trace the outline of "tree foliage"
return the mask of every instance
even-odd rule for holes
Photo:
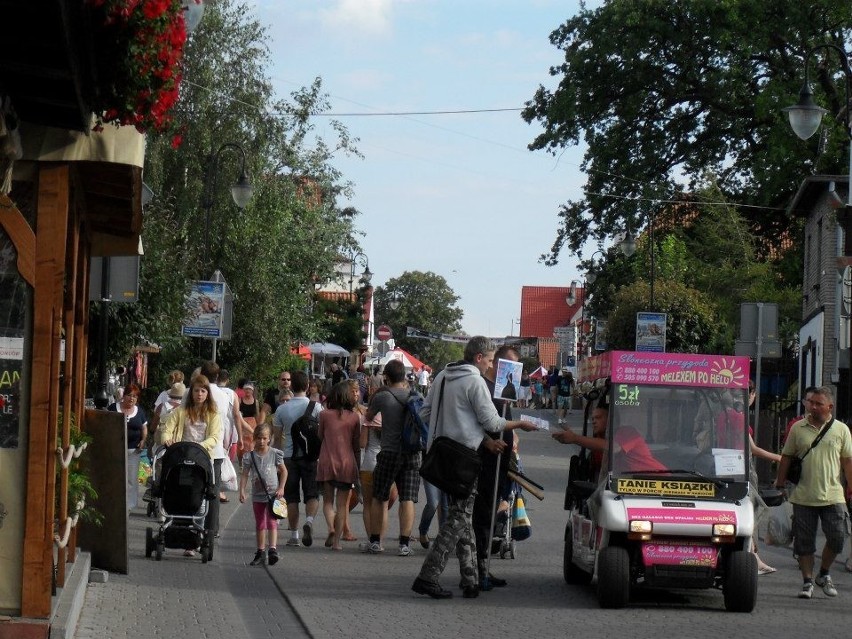
[[[623,301],[623,289],[648,291],[644,310],[660,311],[657,292],[675,284],[685,290],[700,292],[703,304],[711,306],[714,317],[713,331],[704,345],[705,352],[732,353],[740,320],[740,305],[744,302],[778,303],[780,321],[793,321],[799,314],[800,292],[796,284],[787,284],[769,263],[759,258],[755,238],[748,231],[748,224],[736,207],[719,203],[724,197],[714,181],[708,177],[701,184],[695,195],[676,205],[663,208],[654,219],[653,270],[651,266],[651,234],[646,230],[639,238],[635,255],[628,259],[613,249],[607,255],[607,260],[588,289],[590,314],[604,318],[623,311],[617,306]],[[650,285],[653,277],[655,304],[653,310],[650,303]]]
[[[551,43],[564,52],[564,61],[549,71],[560,82],[553,91],[541,85],[522,113],[526,122],[540,122],[544,129],[529,146],[556,154],[583,141],[587,147],[581,168],[589,174],[583,196],[561,205],[556,239],[544,261],[555,265],[564,246],[575,252],[590,238],[601,240],[638,225],[656,203],[669,201],[685,188],[692,189],[707,170],[715,171],[724,200],[754,207],[740,209],[750,228],[763,238],[765,252],[779,245],[789,223],[781,211],[808,172],[845,173],[847,140],[841,119],[826,123],[823,141],[802,142],[793,135],[780,109],[795,102],[804,77],[804,58],[810,47],[829,42],[842,48],[851,39],[852,5],[831,0],[815,0],[805,3],[786,0],[686,0],[681,2],[613,0],[594,10],[584,9],[551,33]],[[835,52],[813,57],[812,77],[819,83],[815,98],[835,114],[842,114],[844,98],[842,68]]]
[[[667,313],[666,348],[668,352],[700,353],[713,352],[711,345],[716,335],[717,324],[713,304],[705,295],[678,282],[670,280],[656,282],[654,311]],[[607,348],[615,350],[631,350],[635,349],[636,329],[636,314],[650,309],[650,285],[645,282],[637,282],[630,286],[622,288],[616,295],[614,311],[609,317],[606,329]]]
[[[390,325],[396,344],[415,355],[436,370],[449,362],[460,359],[463,349],[456,344],[405,337],[406,326],[426,331],[452,334],[460,330],[463,312],[457,305],[459,299],[443,277],[432,272],[408,271],[398,277],[389,279],[384,286],[375,290],[375,308],[377,323]],[[394,309],[390,303],[395,300],[399,305]]]
[[[356,244],[352,214],[342,215],[335,199],[351,189],[331,162],[337,154],[358,154],[346,129],[338,122],[324,122],[329,140],[318,136],[311,117],[330,108],[319,80],[278,100],[266,71],[270,62],[267,28],[259,23],[243,0],[223,0],[207,6],[203,20],[186,45],[180,102],[175,115],[181,127],[182,144],[174,149],[171,138],[149,136],[144,179],[157,195],[144,211],[143,234],[144,251],[139,305],[111,309],[111,357],[120,362],[141,335],[165,348],[159,357],[152,359],[154,376],[173,366],[189,371],[201,357],[210,357],[210,344],[181,338],[182,302],[189,280],[210,278],[215,268],[221,271],[234,294],[233,339],[219,343],[219,362],[233,371],[241,369],[258,378],[272,377],[294,340],[326,339],[327,331],[311,313],[315,282],[331,279],[340,254]],[[240,175],[241,155],[225,143],[238,143],[245,151],[247,172],[255,192],[244,210],[236,208],[228,190]],[[200,205],[205,179],[212,187],[212,206],[207,210]],[[218,154],[215,172],[211,158]]]

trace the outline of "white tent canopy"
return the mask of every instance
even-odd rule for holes
[[[316,355],[336,357],[344,357],[348,358],[350,354],[345,348],[332,343],[318,342],[309,345],[309,349],[312,355]]]
[[[325,378],[327,366],[334,360],[338,358],[342,358],[347,361],[351,354],[344,348],[336,344],[323,342],[317,342],[309,345],[309,349],[311,354],[311,374]],[[346,369],[345,360],[341,367]]]

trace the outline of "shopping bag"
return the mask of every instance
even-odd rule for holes
[[[523,496],[518,496],[515,501],[513,516],[511,535],[512,539],[519,541],[528,539],[531,535],[531,525],[525,507]]]
[[[764,542],[769,545],[788,546],[793,542],[792,523],[792,507],[789,502],[785,501],[781,505],[769,507],[769,519],[767,525],[767,531]]]
[[[221,474],[221,486],[223,490],[235,491],[238,487],[238,483],[237,474],[232,462],[227,456],[222,461],[220,472]]]

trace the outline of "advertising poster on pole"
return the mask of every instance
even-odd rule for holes
[[[523,368],[523,363],[502,359],[498,359],[497,364],[495,382],[494,397],[498,399],[503,399],[512,401],[516,401],[518,397],[518,390]]]
[[[217,339],[222,337],[225,299],[225,282],[201,281],[195,281],[192,286],[185,303],[187,314],[182,330],[182,336],[203,337]]]
[[[664,313],[637,312],[636,329],[636,343],[635,350],[645,352],[666,352],[666,325],[667,315]]]

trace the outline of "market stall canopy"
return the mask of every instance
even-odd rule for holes
[[[322,342],[311,343],[309,347],[308,346],[311,355],[315,355],[337,357],[349,357],[350,353],[342,347],[335,344]]]
[[[548,374],[548,369],[543,366],[539,366],[534,372],[530,374],[530,378],[535,379],[546,377]]]
[[[382,367],[392,360],[397,360],[401,361],[407,371],[419,369],[425,366],[429,372],[433,369],[403,349],[401,348],[396,348],[391,350],[385,356],[370,358],[364,362],[364,367],[369,367],[378,366]]]

